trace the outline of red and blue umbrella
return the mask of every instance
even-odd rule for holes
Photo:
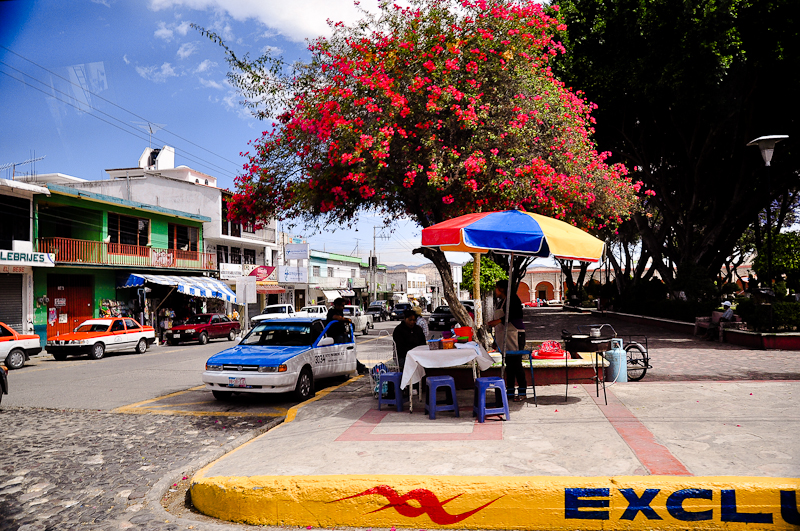
[[[558,258],[590,262],[598,262],[603,254],[604,242],[577,228],[562,221],[538,214],[513,210],[486,212],[465,215],[422,229],[422,245],[426,247],[437,247],[444,251],[450,251],[474,253],[485,253],[491,250],[503,254],[517,254],[544,257],[552,255]]]

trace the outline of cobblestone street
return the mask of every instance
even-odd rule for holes
[[[38,530],[93,529],[105,530],[132,529],[164,530],[187,529],[187,525],[177,525],[145,500],[147,492],[171,471],[175,471],[220,449],[244,434],[252,433],[271,421],[238,417],[220,419],[183,416],[127,415],[96,412],[3,408],[0,413],[4,457],[0,463],[0,530]],[[202,529],[207,526],[196,524],[193,529]]]

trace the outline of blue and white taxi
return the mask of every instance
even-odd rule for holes
[[[233,392],[254,393],[276,393],[293,392],[299,400],[306,400],[314,395],[314,383],[316,379],[352,374],[356,369],[356,344],[351,326],[336,321],[329,323],[313,318],[295,318],[291,319],[264,321],[258,324],[234,347],[225,350],[209,358],[201,379],[217,400],[229,399]]]

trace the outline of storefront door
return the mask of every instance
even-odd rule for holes
[[[296,312],[306,305],[305,298],[305,292],[302,290],[295,290],[295,298],[294,305]]]
[[[48,316],[47,337],[52,338],[60,334],[69,333],[83,321],[94,317],[94,277],[89,275],[67,275],[49,274],[48,279]]]
[[[11,327],[19,333],[25,333],[23,327],[23,281],[24,275],[20,274],[0,274],[0,321]]]

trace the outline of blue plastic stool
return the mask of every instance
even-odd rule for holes
[[[383,404],[395,406],[398,412],[402,412],[404,400],[401,385],[402,373],[398,372],[390,372],[388,373],[381,373],[379,376],[378,401],[378,409],[381,410],[381,405]],[[383,383],[391,384],[394,396],[394,398],[384,398],[383,393]]]
[[[505,421],[510,419],[507,395],[505,381],[499,377],[480,377],[475,380],[475,391],[473,409],[473,416],[477,415],[479,423],[484,423],[486,415],[505,415]],[[487,407],[486,400],[486,392],[493,389],[495,392],[495,403]]]
[[[450,376],[435,376],[426,378],[427,392],[427,397],[425,411],[429,413],[429,419],[435,420],[437,411],[454,411],[456,417],[460,417],[457,399],[454,378]],[[440,387],[444,388],[446,404],[437,404],[437,392]]]

